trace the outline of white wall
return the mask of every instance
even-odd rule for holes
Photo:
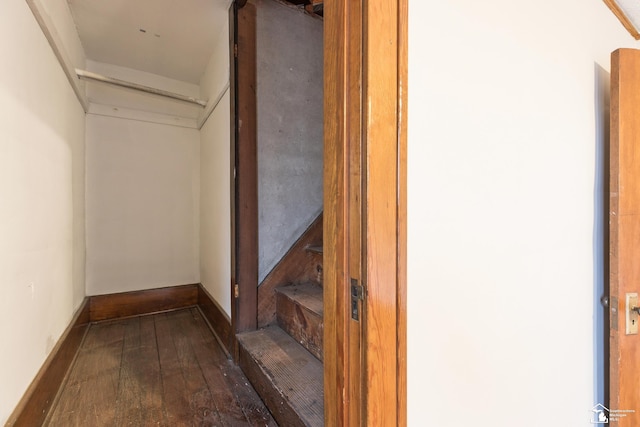
[[[4,0],[0,17],[0,51],[3,57],[0,72],[0,336],[3,340],[0,355],[0,421],[3,425],[73,316],[84,296],[84,113],[60,66],[24,0]]]
[[[464,426],[471,425],[512,426],[588,426],[592,407],[602,396],[595,358],[597,341],[594,330],[597,301],[602,289],[602,237],[606,219],[602,215],[603,146],[605,142],[606,77],[610,52],[622,46],[637,46],[601,0],[581,2],[565,0],[514,2],[504,0],[437,2],[409,1],[409,21],[408,272],[408,404],[410,425]],[[429,408],[435,419],[428,422]]]
[[[231,129],[230,120],[230,93],[228,89],[201,129],[200,172],[200,219],[201,223],[200,248],[200,267],[201,283],[227,314],[231,316],[231,255],[231,220],[230,193],[231,189],[230,148]],[[222,27],[215,43],[215,48],[201,82],[201,96],[206,99],[215,100],[229,81],[229,30],[228,21]]]
[[[224,86],[229,82],[230,74],[229,53],[230,39],[228,18],[220,23],[220,29],[213,44],[212,54],[204,73],[200,81],[200,99],[215,100]],[[220,14],[228,17],[228,12],[221,11]]]
[[[200,157],[201,171],[201,204],[200,217],[201,225],[200,248],[200,265],[201,283],[229,316],[231,315],[231,293],[230,289],[231,275],[231,234],[230,227],[231,223],[230,196],[231,185],[230,180],[230,147],[229,143],[230,133],[229,125],[230,121],[230,95],[228,90],[217,107],[207,121],[201,130],[201,153]]]
[[[154,288],[199,282],[199,131],[192,129],[89,114],[87,118],[86,142],[87,194],[87,294],[94,295]]]

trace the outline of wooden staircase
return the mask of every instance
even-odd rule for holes
[[[303,247],[305,236],[289,252],[294,252],[298,244],[298,254],[287,254],[281,263],[290,255],[294,258],[306,260],[313,264],[304,270],[314,269],[319,273],[312,281],[306,275],[301,283],[293,280],[269,291],[275,298],[275,317],[264,316],[275,320],[257,330],[237,335],[239,346],[239,365],[269,409],[280,426],[324,426],[322,345],[323,337],[323,291],[321,279],[322,246],[317,244],[307,244]],[[319,235],[316,229],[312,234]],[[304,250],[304,257],[299,253]]]
[[[322,361],[323,317],[323,290],[320,286],[310,283],[287,286],[276,289],[277,295],[277,324],[318,359]]]

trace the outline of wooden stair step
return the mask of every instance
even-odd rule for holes
[[[324,426],[323,391],[323,365],[289,335],[277,326],[271,326],[263,329],[237,335],[239,346],[239,362],[240,366],[280,426]]]
[[[307,283],[305,284],[285,286],[276,289],[276,316],[278,325],[317,358],[323,361],[323,289],[315,284]]]

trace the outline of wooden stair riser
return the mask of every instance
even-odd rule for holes
[[[323,359],[323,320],[321,316],[291,299],[285,293],[277,292],[277,321],[278,325],[317,358],[322,361]]]

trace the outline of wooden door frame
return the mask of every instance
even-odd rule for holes
[[[406,232],[407,189],[406,184],[407,129],[407,44],[408,0],[368,0],[358,11],[350,10],[348,1],[327,1],[324,5],[324,271],[325,314],[324,365],[325,424],[335,426],[358,425],[406,425]],[[356,361],[350,352],[347,328],[350,317],[350,295],[348,261],[349,247],[345,232],[348,226],[349,158],[347,125],[353,127],[346,112],[352,96],[361,96],[360,106],[363,175],[362,183],[362,273],[366,291],[364,300],[363,359]],[[243,134],[237,134],[235,161],[244,162],[244,168],[236,163],[235,207],[236,257],[232,269],[240,274],[248,263],[251,270],[257,263],[257,198],[252,186],[257,184],[255,150],[256,139],[255,126],[246,131],[249,156],[245,159],[242,154]],[[254,320],[257,314],[257,280],[252,284],[254,272],[244,283],[238,276],[239,296],[232,299],[234,332],[255,329]],[[243,89],[255,88],[255,64],[246,81],[242,79],[242,71],[235,72],[237,93],[240,98]],[[348,76],[349,63],[357,60],[362,70],[360,89],[354,91]],[[363,391],[355,403],[349,399],[354,388]],[[353,363],[362,364],[355,377],[349,375]],[[247,102],[253,102],[254,110],[247,113],[255,115],[255,97],[245,93]],[[354,418],[350,412],[356,405],[363,411]],[[348,19],[360,20],[356,31]],[[247,217],[243,220],[239,211],[246,208]],[[239,233],[246,233],[244,247]],[[235,7],[242,7],[246,1],[237,1]],[[349,48],[356,43],[362,50]]]
[[[355,10],[348,2],[326,2],[324,6],[324,43],[325,55],[324,112],[325,116],[324,253],[325,326],[324,349],[325,424],[330,425],[406,425],[406,210],[407,204],[406,183],[407,44],[408,0],[371,0],[362,3],[363,7]],[[357,277],[349,272],[349,245],[348,238],[350,158],[349,138],[361,137],[364,172],[360,175],[363,198],[362,205],[362,280],[365,286],[364,311],[365,322],[362,342],[364,357],[361,368],[352,356],[347,325],[350,320],[350,277]],[[361,402],[352,402],[353,382],[361,383]],[[353,135],[352,119],[361,120],[361,135]],[[360,112],[351,112],[353,96],[360,96]],[[350,410],[361,404],[362,418],[355,421]],[[361,66],[362,74],[357,82],[348,72]],[[362,374],[361,378],[355,378],[349,373],[353,370]]]
[[[640,372],[637,368],[637,357],[640,352],[640,335],[626,333],[626,293],[640,293],[640,270],[637,265],[636,255],[640,245],[638,238],[640,231],[640,156],[637,148],[640,144],[640,119],[637,112],[640,95],[640,49],[617,49],[611,56],[610,144],[609,157],[609,297],[610,312],[609,325],[609,390],[608,403],[610,411],[635,410],[616,421],[612,418],[610,424],[618,426],[637,426],[640,418],[637,406],[640,396],[637,385],[640,380]]]
[[[236,0],[230,8],[230,29],[232,33],[230,51],[230,73],[232,100],[231,171],[232,194],[231,259],[231,287],[232,329],[235,334],[257,329],[258,279],[258,192],[257,161],[257,110],[256,89],[257,73],[256,52],[256,9],[254,4],[245,0]],[[237,361],[237,343],[234,339],[233,353]],[[238,123],[242,117],[242,126]]]

